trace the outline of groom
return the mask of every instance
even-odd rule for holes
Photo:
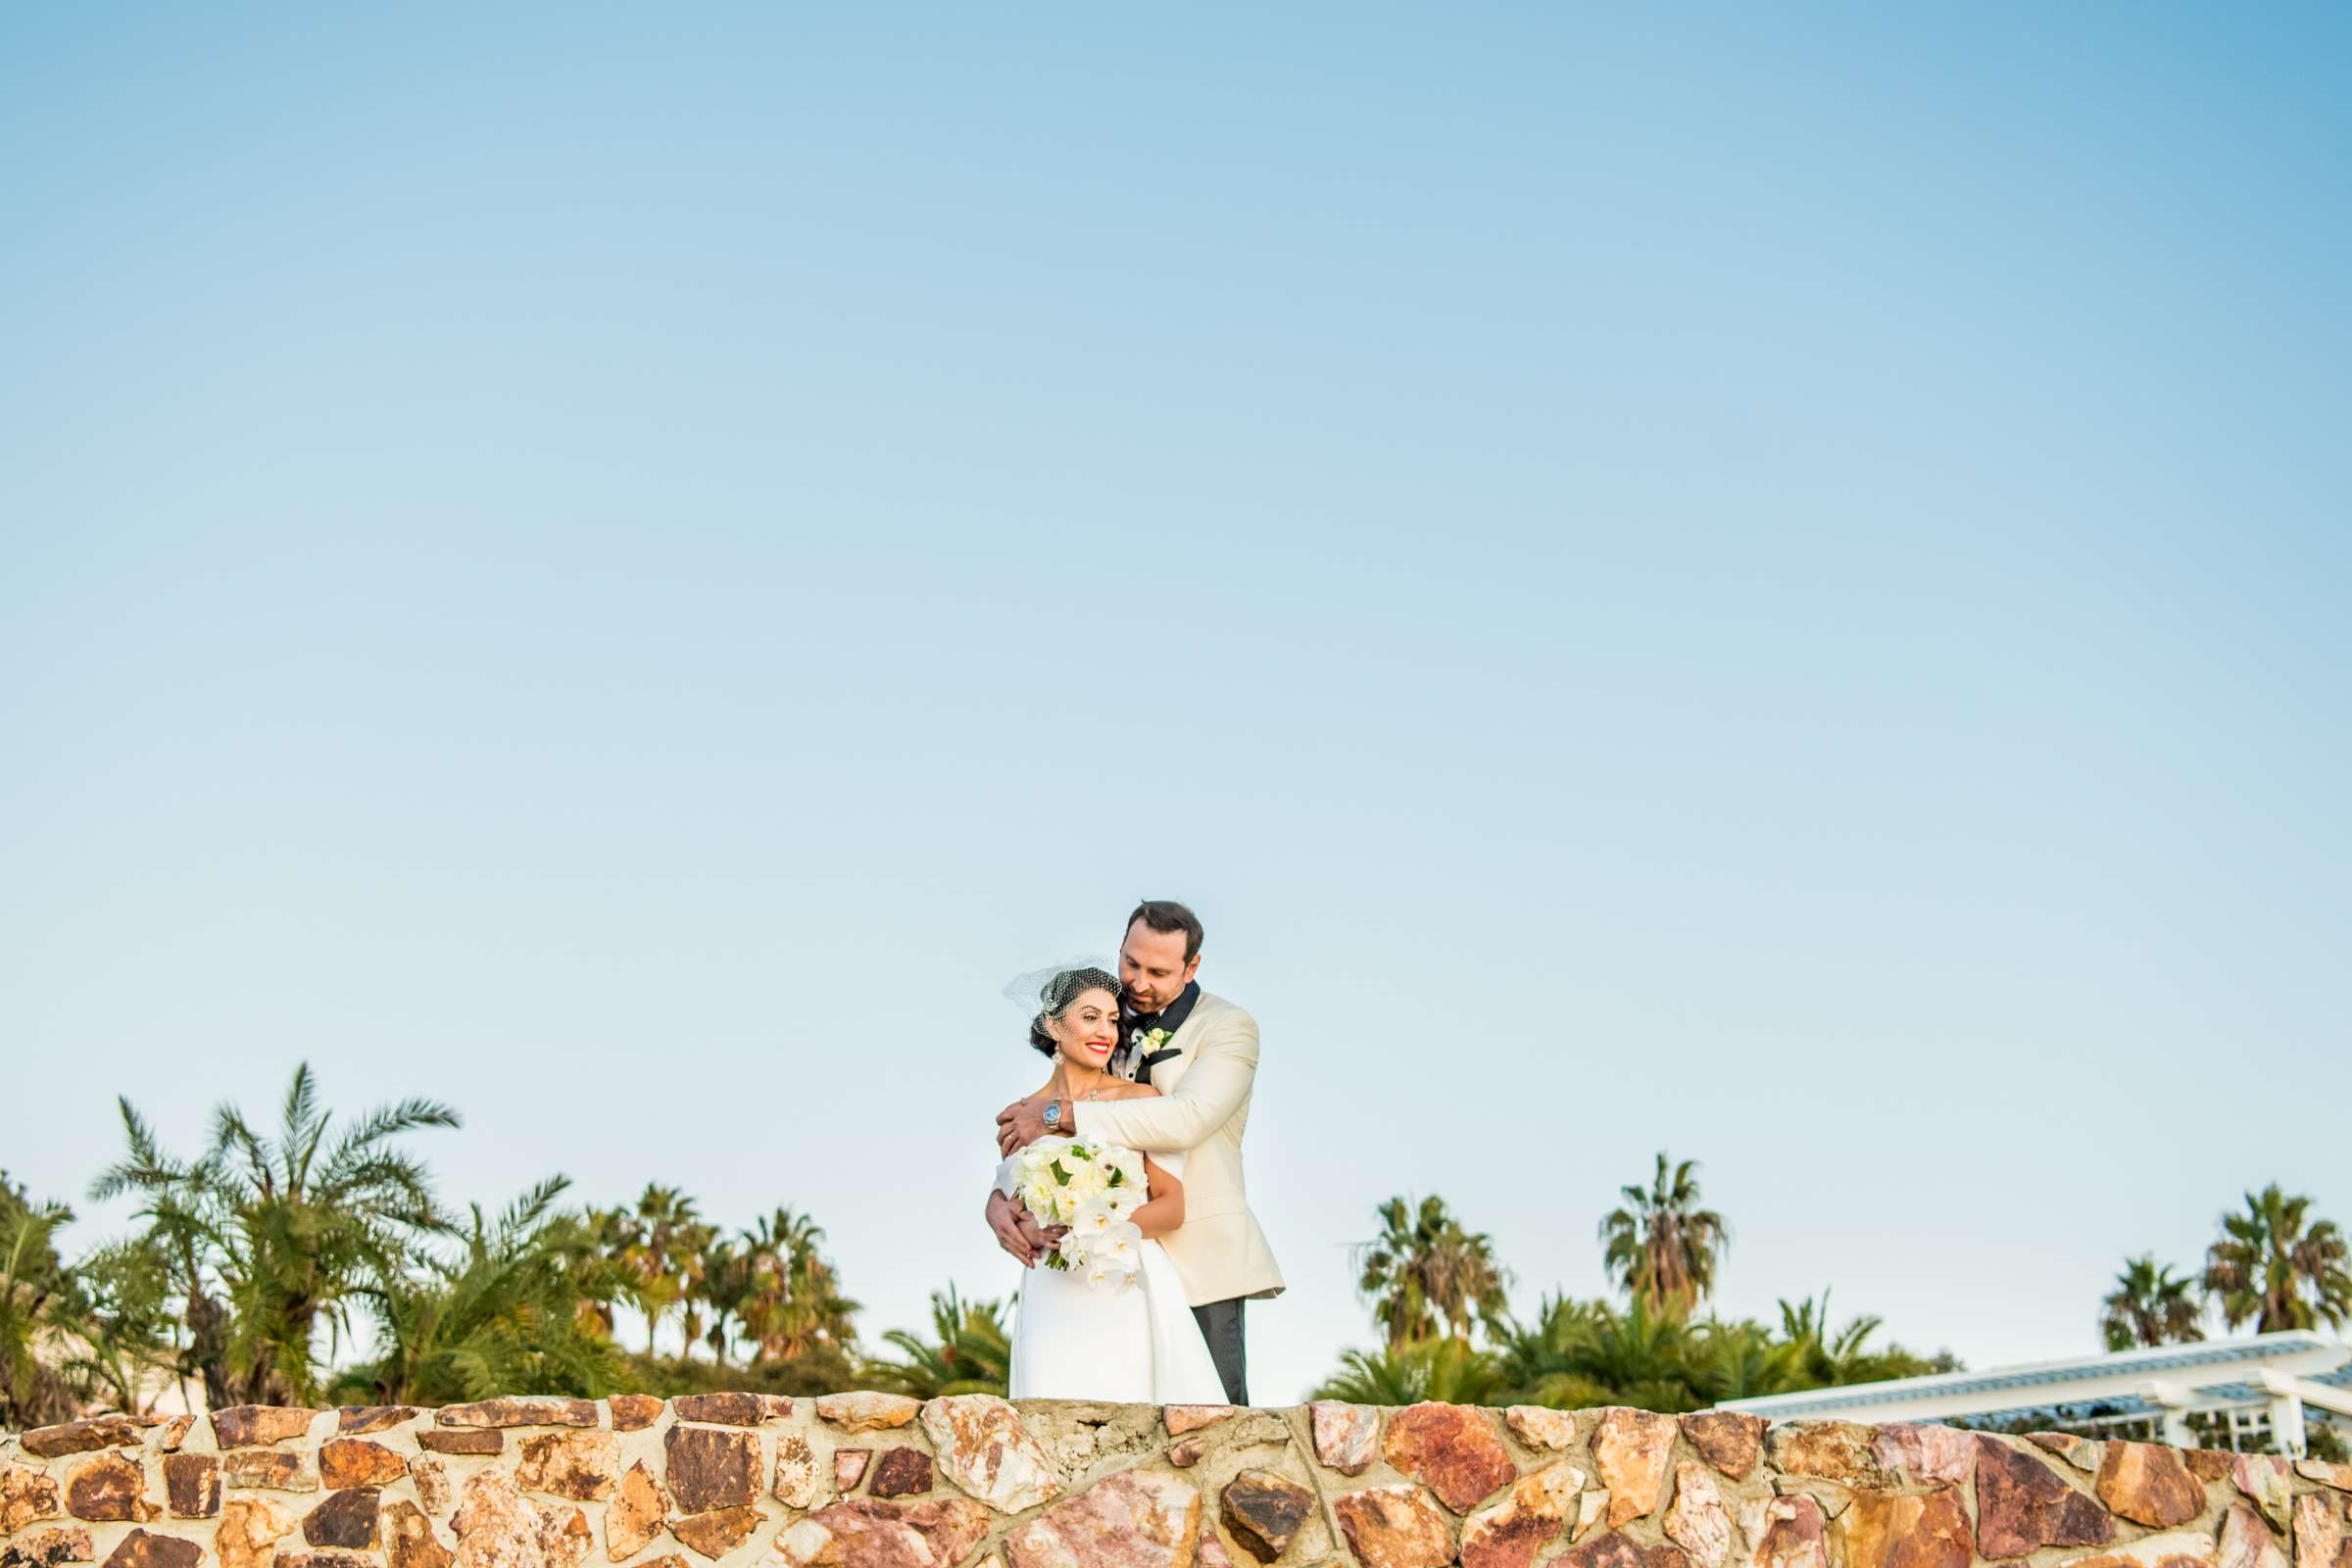
[[[1112,1054],[1112,1071],[1158,1088],[1162,1098],[1064,1103],[1042,1096],[1014,1102],[997,1117],[1001,1153],[1007,1153],[1051,1132],[1152,1152],[1186,1151],[1184,1222],[1160,1241],[1182,1281],[1231,1404],[1248,1404],[1243,1310],[1246,1298],[1279,1296],[1285,1284],[1245,1194],[1242,1147],[1259,1050],[1257,1025],[1246,1010],[1200,989],[1196,980],[1203,933],[1200,920],[1182,904],[1156,900],[1142,903],[1131,915],[1119,956],[1125,1040]],[[1044,1253],[1044,1235],[1033,1216],[993,1191],[986,1209],[991,1226],[1004,1249],[1027,1267]]]

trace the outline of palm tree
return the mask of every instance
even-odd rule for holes
[[[2260,1332],[2312,1328],[2322,1321],[2340,1330],[2352,1312],[2352,1272],[2347,1272],[2347,1239],[2332,1220],[2308,1220],[2311,1198],[2285,1195],[2275,1182],[2258,1194],[2245,1194],[2245,1212],[2222,1216],[2223,1235],[2210,1247],[2203,1275],[2204,1290],[2219,1302],[2226,1323],[2233,1330],[2251,1318]]]
[[[384,1275],[366,1290],[382,1353],[374,1362],[345,1374],[333,1391],[336,1398],[382,1403],[447,1403],[505,1394],[603,1395],[617,1381],[619,1362],[608,1336],[576,1310],[582,1283],[576,1257],[591,1246],[584,1220],[554,1209],[569,1181],[558,1175],[527,1191],[493,1221],[472,1204],[470,1228],[458,1254]]]
[[[1697,1207],[1700,1196],[1691,1159],[1671,1166],[1667,1152],[1659,1152],[1651,1188],[1629,1185],[1621,1190],[1627,1205],[1607,1213],[1598,1227],[1608,1272],[1651,1310],[1687,1313],[1713,1290],[1716,1265],[1730,1239],[1728,1225],[1717,1211]]]
[[[825,1232],[808,1216],[781,1206],[745,1235],[748,1275],[744,1299],[737,1311],[761,1359],[794,1359],[821,1347],[848,1348],[857,1338],[853,1318],[859,1305],[842,1295],[835,1267],[820,1251]]]
[[[632,1231],[624,1255],[635,1276],[631,1294],[647,1319],[647,1355],[655,1354],[655,1340],[662,1317],[688,1296],[691,1268],[705,1233],[694,1200],[676,1189],[650,1183],[634,1206]]]
[[[1435,1195],[1414,1205],[1407,1198],[1393,1197],[1375,1211],[1382,1224],[1382,1235],[1356,1249],[1361,1269],[1357,1290],[1371,1304],[1374,1321],[1393,1349],[1446,1333],[1466,1343],[1473,1315],[1490,1325],[1503,1317],[1508,1274],[1497,1261],[1487,1234],[1467,1232]]]
[[[718,1367],[729,1365],[730,1326],[737,1323],[751,1293],[752,1269],[750,1252],[728,1238],[714,1234],[705,1245],[697,1273],[698,1281],[694,1298],[697,1309],[709,1309],[707,1341]]]
[[[433,1200],[425,1168],[395,1142],[416,1129],[460,1127],[458,1113],[437,1102],[414,1099],[368,1112],[328,1143],[332,1116],[319,1105],[316,1079],[306,1062],[293,1074],[274,1138],[262,1137],[234,1105],[217,1108],[210,1148],[193,1163],[168,1156],[128,1100],[119,1100],[128,1152],[94,1183],[93,1199],[134,1194],[184,1298],[192,1360],[212,1404],[309,1402],[319,1394],[318,1330],[339,1337],[363,1284],[395,1272],[413,1258],[422,1239],[449,1229]]]
[[[1429,1400],[1462,1404],[1496,1403],[1503,1389],[1493,1354],[1473,1348],[1464,1339],[1449,1337],[1422,1340],[1408,1345],[1370,1351],[1352,1349],[1343,1352],[1341,1369],[1318,1388],[1310,1397],[1370,1404],[1406,1405]]]
[[[2100,1330],[2106,1348],[2112,1351],[2203,1340],[2204,1334],[2199,1324],[2203,1304],[2196,1298],[2197,1280],[2187,1277],[2176,1277],[2170,1265],[2159,1265],[2151,1253],[2128,1260],[2101,1307]]]
[[[57,1230],[72,1219],[71,1210],[54,1202],[36,1202],[0,1173],[0,1427],[21,1431],[73,1417],[77,1403],[72,1386],[37,1353],[54,1334],[59,1298],[70,1279],[54,1246]]]
[[[982,1393],[1003,1396],[1006,1391],[1010,1357],[1009,1339],[1003,1320],[1003,1304],[995,1300],[964,1303],[952,1284],[945,1292],[931,1293],[932,1339],[905,1330],[890,1330],[882,1338],[903,1353],[903,1360],[868,1362],[865,1373],[877,1388],[925,1399],[954,1395]]]

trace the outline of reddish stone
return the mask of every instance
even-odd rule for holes
[[[1505,1423],[1512,1435],[1531,1448],[1563,1451],[1576,1446],[1578,1420],[1572,1412],[1537,1405],[1511,1405],[1504,1410]]]
[[[1004,1544],[1012,1568],[1064,1568],[1070,1564],[1101,1565],[1104,1568],[1189,1568],[1200,1530],[1201,1502],[1199,1491],[1186,1479],[1162,1472],[1127,1471],[1109,1475],[1083,1493],[1047,1510],[1006,1537]]]
[[[338,1408],[338,1432],[346,1436],[361,1436],[380,1433],[405,1424],[422,1413],[418,1407],[404,1405],[378,1405],[374,1406],[343,1406]]]
[[[113,1450],[80,1462],[69,1474],[65,1491],[67,1509],[74,1518],[91,1522],[147,1522],[158,1517],[160,1510],[145,1497],[145,1473],[139,1461]]]
[[[600,1501],[611,1497],[617,1480],[618,1458],[616,1442],[612,1434],[602,1431],[560,1431],[527,1437],[521,1441],[516,1483],[525,1490],[548,1493],[576,1501]]]
[[[2345,1499],[2328,1494],[2307,1494],[2294,1497],[2292,1516],[2292,1537],[2296,1568],[2352,1568],[2352,1533],[2346,1529]]]
[[[1380,1414],[1376,1407],[1331,1401],[1316,1401],[1308,1406],[1313,1444],[1318,1463],[1345,1475],[1360,1475],[1369,1467],[1375,1454],[1380,1427]]]
[[[789,1526],[776,1540],[774,1553],[787,1568],[956,1568],[989,1530],[990,1514],[981,1504],[965,1498],[938,1499],[912,1504],[859,1498],[836,1502]]]
[[[1874,1428],[1841,1420],[1783,1423],[1770,1430],[1769,1446],[1774,1465],[1785,1475],[1871,1485],[1883,1484],[1887,1478],[1876,1459]]]
[[[217,1517],[220,1507],[221,1492],[220,1465],[216,1455],[201,1453],[173,1453],[164,1455],[161,1460],[169,1507],[174,1517],[189,1519]]]
[[[1612,1532],[1597,1537],[1561,1554],[1552,1561],[1564,1568],[1687,1568],[1687,1559],[1680,1549],[1669,1545],[1645,1546],[1621,1534]]]
[[[60,1491],[55,1481],[41,1468],[10,1464],[0,1466],[0,1536],[11,1535],[36,1520],[61,1516],[63,1509]]]
[[[2294,1471],[2305,1478],[2336,1490],[2352,1492],[2352,1464],[2309,1458],[2294,1461]]]
[[[757,1508],[746,1505],[698,1514],[674,1521],[670,1527],[673,1536],[692,1550],[707,1558],[715,1560],[743,1544],[760,1524],[762,1517]]]
[[[303,1520],[303,1537],[311,1545],[356,1549],[374,1549],[380,1543],[379,1521],[380,1494],[377,1488],[365,1487],[332,1493]]]
[[[145,1428],[155,1423],[121,1415],[111,1415],[35,1428],[23,1433],[19,1443],[24,1452],[38,1457],[51,1458],[111,1447],[137,1446],[144,1441]]]
[[[1390,1419],[1384,1449],[1387,1460],[1399,1471],[1421,1481],[1454,1512],[1464,1512],[1517,1478],[1517,1469],[1503,1444],[1484,1413],[1472,1407],[1426,1401],[1396,1412]]]
[[[2238,1492],[2253,1501],[2268,1519],[2279,1529],[2288,1529],[2291,1520],[2292,1487],[2289,1461],[2280,1455],[2237,1453],[2230,1456],[2230,1479]]]
[[[1272,1563],[1282,1554],[1315,1509],[1316,1494],[1272,1471],[1255,1469],[1241,1471],[1220,1493],[1220,1515],[1227,1530],[1246,1551],[1262,1563]]]
[[[613,1431],[622,1432],[641,1430],[653,1425],[663,1409],[663,1400],[659,1397],[641,1395],[615,1395],[607,1401],[611,1411],[611,1424]]]
[[[583,1510],[575,1506],[537,1504],[536,1539],[545,1568],[577,1568],[592,1547],[593,1537]]]
[[[1662,1525],[1666,1536],[1702,1568],[1722,1568],[1732,1549],[1734,1531],[1729,1511],[1706,1466],[1688,1460],[1677,1462],[1675,1500]]]
[[[606,1512],[607,1555],[614,1562],[624,1561],[652,1544],[665,1528],[669,1500],[646,1463],[638,1461],[620,1478],[615,1498]]]
[[[1196,1464],[1208,1450],[1207,1441],[1199,1437],[1186,1437],[1170,1446],[1166,1452],[1169,1463],[1180,1468],[1189,1468]]]
[[[1518,1481],[1502,1504],[1470,1518],[1463,1527],[1459,1556],[1464,1568],[1531,1568],[1538,1554],[1560,1538],[1584,1483],[1584,1473],[1566,1461],[1557,1461]]]
[[[531,1426],[596,1427],[601,1419],[597,1405],[591,1400],[551,1396],[496,1398],[440,1408],[435,1417],[440,1426],[499,1429]]]
[[[759,1490],[760,1449],[757,1437],[749,1433],[673,1425],[665,1436],[666,1481],[681,1513],[692,1514],[752,1505]]]
[[[497,1454],[503,1450],[505,1441],[503,1433],[495,1430],[447,1430],[427,1429],[416,1432],[416,1439],[420,1448],[434,1454],[474,1456]]]
[[[1010,1403],[994,1396],[974,1395],[937,1397],[921,1407],[922,1426],[938,1457],[938,1466],[952,1483],[1002,1513],[1020,1513],[1059,1494],[1060,1486],[1054,1461]]]
[[[1425,1490],[1410,1485],[1366,1488],[1338,1497],[1331,1503],[1342,1532],[1361,1568],[1444,1568],[1455,1558],[1455,1548],[1446,1517]]]
[[[834,1476],[836,1489],[844,1494],[853,1491],[862,1477],[871,1458],[872,1450],[861,1448],[842,1448],[836,1450],[834,1457]]]
[[[1718,1410],[1682,1415],[1677,1422],[1682,1433],[1715,1469],[1733,1480],[1744,1480],[1759,1459],[1767,1422],[1761,1417],[1739,1412]]]
[[[1833,1525],[1843,1568],[1970,1568],[1972,1553],[1969,1525],[1956,1489],[1943,1488],[1923,1495],[1860,1489]]]
[[[2203,1487],[2191,1476],[2177,1450],[2160,1445],[2111,1441],[2096,1480],[2098,1494],[2112,1512],[2139,1524],[2162,1529],[2188,1522],[2202,1514],[2206,1500]]]
[[[179,1450],[187,1435],[192,1429],[196,1417],[184,1414],[167,1420],[157,1439],[157,1447],[164,1452],[175,1452]]]
[[[228,1490],[267,1490],[305,1493],[318,1490],[318,1479],[307,1456],[297,1450],[256,1449],[223,1453],[220,1458],[223,1481]]]
[[[172,1537],[152,1534],[142,1529],[132,1529],[105,1559],[105,1568],[196,1568],[206,1554],[196,1542]]]
[[[425,1454],[418,1454],[410,1460],[410,1475],[419,1502],[428,1514],[436,1517],[449,1513],[452,1497],[452,1489],[447,1462],[443,1459]]]
[[[1602,1411],[1591,1442],[1599,1478],[1610,1494],[1606,1524],[1612,1531],[1653,1512],[1662,1499],[1668,1459],[1678,1427],[1675,1417],[1623,1407],[1611,1407]]]
[[[669,1403],[679,1420],[739,1426],[758,1426],[767,1414],[761,1396],[750,1393],[721,1393],[673,1396]]]
[[[863,1391],[820,1396],[814,1406],[820,1419],[852,1433],[892,1429],[910,1424],[923,1409],[922,1401],[899,1395]]]
[[[1764,1527],[1752,1558],[1755,1568],[1829,1568],[1825,1518],[1818,1499],[1801,1494],[1766,1499],[1763,1510]]]
[[[927,1493],[933,1485],[933,1462],[931,1456],[913,1447],[900,1446],[882,1451],[874,1467],[868,1492],[875,1497],[894,1497]]]
[[[401,1499],[384,1504],[381,1515],[381,1531],[384,1538],[390,1568],[451,1568],[455,1556],[437,1538],[430,1520],[415,1502]]]
[[[805,1435],[787,1431],[778,1436],[772,1495],[790,1506],[803,1509],[815,1506],[828,1495],[821,1459]]]
[[[361,1439],[340,1438],[327,1441],[319,1451],[319,1471],[322,1484],[329,1490],[390,1485],[407,1475],[407,1463],[401,1456],[383,1446]]]
[[[58,1568],[59,1564],[91,1562],[95,1559],[91,1534],[86,1528],[73,1526],[47,1529],[22,1537],[0,1550],[0,1568]]]
[[[277,1444],[305,1437],[318,1412],[307,1408],[248,1404],[212,1411],[211,1420],[219,1446],[223,1449]]]
[[[274,1557],[273,1568],[378,1568],[375,1558],[368,1553],[343,1549],[316,1549],[307,1551],[280,1550]]]
[[[214,1535],[214,1545],[220,1558],[221,1568],[270,1568],[275,1543],[298,1528],[299,1516],[292,1505],[280,1498],[265,1497],[229,1497],[223,1504]]]
[[[2269,1527],[2254,1509],[2241,1502],[2231,1505],[2225,1515],[2216,1547],[2214,1568],[2290,1568],[2288,1558]]]
[[[1976,1484],[1978,1548],[1987,1559],[2023,1556],[2044,1546],[2100,1545],[2113,1538],[2113,1521],[2094,1499],[2077,1491],[2037,1458],[1989,1437],[1979,1437]]]
[[[1886,1470],[1903,1475],[1917,1485],[1966,1485],[1974,1470],[1978,1450],[1975,1436],[1959,1429],[1936,1424],[1891,1424],[1878,1428],[1873,1446],[1874,1460]]]
[[[2183,1463],[2199,1481],[2208,1482],[2228,1479],[2232,1461],[2238,1456],[2231,1451],[2197,1448],[2185,1448],[2180,1450]]]
[[[1163,1424],[1168,1437],[1178,1437],[1223,1421],[1234,1415],[1236,1407],[1228,1404],[1167,1405],[1163,1411]]]
[[[2097,1552],[2064,1559],[2060,1568],[2214,1568],[2215,1542],[2210,1537],[2195,1532],[2180,1531],[2144,1537],[2132,1543]]]

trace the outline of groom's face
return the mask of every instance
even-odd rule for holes
[[[1127,1005],[1137,1013],[1158,1012],[1174,1001],[1194,978],[1199,965],[1198,954],[1189,960],[1185,956],[1186,937],[1183,932],[1158,932],[1138,919],[1130,926],[1122,945],[1120,956],[1121,979]]]

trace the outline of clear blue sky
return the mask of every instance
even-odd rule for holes
[[[1295,1289],[1251,1318],[1259,1397],[1289,1398],[1369,1335],[1346,1256],[1389,1193],[1440,1191],[1500,1245],[1520,1291],[1600,1290],[1594,1223],[1659,1147],[1692,1157],[1735,1229],[1722,1305],[1745,1313],[1819,1288],[1976,1365],[2092,1348],[2095,1300],[2127,1251],[2191,1261],[2237,1192],[2278,1178],[2352,1221],[2345,1140],[2352,772],[2346,13],[2320,7],[1387,8],[1256,9],[12,8],[0,22],[0,1042],[13,1102],[0,1162],[39,1192],[77,1198],[117,1146],[111,1096],[128,1091],[186,1148],[217,1099],[267,1103],[306,1055],[344,1107],[421,1091],[456,1102],[469,1129],[424,1141],[453,1197],[501,1200],[553,1167],[602,1202],[664,1180],[736,1225],[781,1201],[814,1210],[874,1331],[919,1320],[929,1288],[1009,1286],[978,1216],[992,1111],[1042,1076],[998,987],[1012,973],[1113,940],[1135,896],[1187,897],[1209,923],[1208,985],[1252,1005],[1266,1032],[1251,1188]]]

